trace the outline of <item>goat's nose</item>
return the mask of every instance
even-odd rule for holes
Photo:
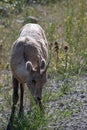
[[[36,102],[36,103],[41,102],[41,98],[40,97],[36,97],[34,98]]]
[[[37,102],[41,110],[43,110],[41,99],[40,97],[37,97]]]
[[[41,101],[41,98],[39,97],[36,98],[38,99],[36,100]]]

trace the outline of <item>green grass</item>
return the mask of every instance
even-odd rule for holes
[[[45,125],[46,127],[47,121],[47,120],[44,114],[40,112],[38,108],[35,106],[31,109],[31,111],[25,114],[24,114],[22,118],[20,118],[17,116],[16,116],[14,121],[13,130],[17,129],[20,130],[22,128],[24,130],[29,130],[27,129],[34,130],[46,130]]]
[[[8,9],[7,14],[0,14],[0,31],[3,33],[0,33],[0,98],[4,99],[0,102],[0,113],[2,114],[2,118],[0,115],[0,121],[2,126],[2,130],[5,128],[8,120],[6,115],[11,107],[12,88],[11,81],[11,77],[9,63],[10,55],[11,51],[12,43],[17,39],[19,31],[23,25],[29,22],[28,20],[28,16],[34,16],[38,18],[39,20],[39,24],[44,28],[49,44],[49,55],[51,62],[48,70],[49,80],[47,84],[44,86],[46,87],[43,92],[43,100],[44,104],[50,103],[55,101],[71,92],[73,87],[75,82],[67,82],[67,79],[77,79],[79,76],[87,73],[87,4],[86,0],[80,0],[79,2],[76,0],[71,1],[67,0],[63,1],[59,1],[53,4],[50,0],[46,1],[50,4],[46,4],[38,5],[38,4],[30,6],[26,6],[23,0],[22,0],[21,4],[20,2],[14,5],[13,4],[9,5],[9,3],[4,2],[0,2],[1,7],[5,7],[8,5]],[[30,113],[25,113],[23,119],[19,119],[16,113],[14,128],[20,130],[20,126],[24,130],[37,130],[41,129],[42,130],[48,129],[49,124],[53,121],[53,120],[56,115],[57,121],[63,120],[61,119],[63,118],[67,118],[67,116],[70,117],[73,113],[78,111],[76,108],[76,110],[71,107],[71,109],[67,109],[67,108],[61,112],[59,111],[61,110],[56,110],[50,115],[49,113],[51,108],[45,106],[46,113],[42,116],[40,112],[36,107],[35,104]],[[50,89],[49,89],[53,83],[57,83],[59,80],[63,83],[58,87],[60,87],[59,91],[54,92]],[[59,50],[55,50],[55,42],[59,42],[58,43]],[[26,91],[25,96],[27,101],[29,97]],[[67,51],[66,52],[65,48],[68,47]],[[78,103],[77,101],[76,105],[79,106]],[[61,104],[61,101],[58,103]],[[19,6],[20,3],[20,8]],[[39,129],[38,128],[39,125]]]

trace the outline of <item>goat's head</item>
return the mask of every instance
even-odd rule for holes
[[[41,102],[42,94],[42,90],[43,86],[46,82],[47,81],[46,72],[48,67],[48,63],[47,65],[45,59],[42,59],[41,62],[37,68],[34,68],[32,63],[29,61],[26,62],[26,67],[28,71],[30,76],[29,77],[28,82],[27,80],[27,85],[29,88],[36,102],[39,103]]]

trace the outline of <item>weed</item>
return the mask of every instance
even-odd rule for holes
[[[23,114],[23,116],[19,117],[18,116],[17,114],[16,114],[13,126],[13,130],[17,129],[21,130],[19,129],[26,130],[47,130],[43,128],[46,127],[47,123],[45,114],[40,111],[36,105],[34,105],[28,113]]]

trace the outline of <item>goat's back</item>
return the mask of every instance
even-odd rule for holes
[[[36,24],[28,23],[30,24],[26,24],[25,27],[24,25],[20,32],[20,37],[24,37],[29,36],[33,38],[38,41],[39,40],[43,39],[44,40],[46,45],[47,45],[47,42],[44,31],[41,27],[40,25]]]
[[[33,24],[29,23],[31,24],[26,24],[21,30],[19,37],[15,42],[13,46],[11,58],[11,66],[12,72],[16,75],[24,75],[24,70],[26,72],[25,76],[27,74],[26,69],[25,63],[28,61],[30,61],[33,65],[34,67],[38,66],[38,62],[36,61],[39,61],[40,62],[43,57],[47,62],[48,56],[48,46],[44,31],[40,26],[41,25],[35,24]],[[21,73],[22,71],[23,73]]]

